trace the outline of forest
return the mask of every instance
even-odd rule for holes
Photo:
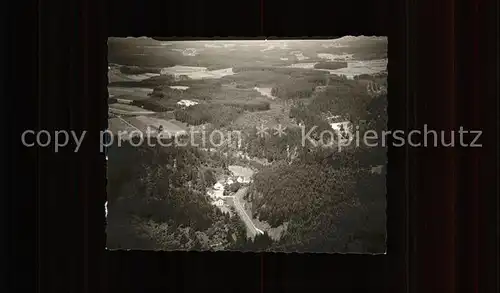
[[[254,182],[246,199],[251,202],[255,217],[268,223],[273,227],[288,223],[287,231],[280,240],[272,244],[272,250],[325,252],[332,251],[351,251],[372,252],[383,251],[385,246],[385,196],[385,181],[381,175],[370,173],[371,166],[385,165],[387,161],[386,148],[382,146],[373,147],[363,146],[343,150],[339,153],[336,149],[320,148],[302,148],[298,142],[300,136],[293,133],[283,138],[254,138],[248,152],[255,155],[265,156],[274,164],[263,168],[255,175]],[[367,129],[386,130],[386,96],[382,95],[353,104],[344,102],[343,107],[351,109],[351,113],[359,113],[358,119],[367,120]],[[328,107],[315,107],[314,101],[322,102],[323,97],[319,96],[308,106],[298,104],[298,108],[290,113],[293,117],[311,123],[324,111],[329,111]],[[296,160],[290,160],[286,151],[287,146],[298,147]],[[337,97],[331,97],[334,102]]]
[[[210,203],[204,194],[205,188],[215,183],[215,173],[223,167],[217,158],[206,156],[194,148],[158,147],[142,147],[138,149],[125,143],[120,147],[108,151],[110,164],[108,168],[108,205],[107,230],[113,233],[107,233],[107,249],[114,249],[191,250],[233,250],[250,249],[257,247],[264,249],[268,246],[262,244],[270,241],[268,236],[264,235],[251,240],[246,238],[246,231],[239,219],[222,213]]]

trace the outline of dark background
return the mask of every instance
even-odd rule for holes
[[[494,292],[498,270],[498,238],[495,234],[498,218],[498,111],[498,26],[494,26],[499,4],[494,1],[413,0],[401,1],[338,1],[272,2],[268,0],[222,1],[67,1],[59,3],[40,0],[36,3],[16,1],[2,10],[5,33],[2,87],[4,129],[8,135],[3,144],[5,174],[2,178],[2,227],[5,237],[5,292],[33,291],[52,292],[153,292],[157,289],[176,292],[192,291],[311,292],[353,291],[420,292]],[[106,128],[106,40],[108,36],[285,37],[341,36],[346,35],[388,35],[389,42],[389,129],[422,129],[425,123],[429,129],[483,129],[482,149],[417,149],[391,148],[389,152],[388,183],[388,254],[373,256],[364,255],[217,253],[107,252],[104,247],[105,158],[98,152],[99,130]],[[67,129],[89,131],[78,154],[70,147],[56,155],[49,149],[23,148],[18,135],[26,129]]]

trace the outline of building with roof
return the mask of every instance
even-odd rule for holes
[[[220,182],[218,182],[214,185],[214,189],[216,190],[220,190],[224,189],[223,183],[222,185]]]
[[[239,176],[238,176],[236,180],[237,180],[238,183],[242,183],[242,184],[246,183],[250,183],[251,179],[249,177]]]
[[[224,204],[224,203],[223,199],[219,199],[215,201],[214,200],[213,205],[214,205],[218,207],[222,207]]]

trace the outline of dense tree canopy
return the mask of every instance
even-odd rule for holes
[[[211,165],[211,159],[194,148],[156,147],[133,147],[125,143],[120,147],[115,146],[109,151],[108,186],[108,228],[114,232],[108,234],[108,247],[118,246],[133,240],[137,248],[170,249],[192,249],[197,246],[203,249],[212,249],[216,247],[231,247],[235,241],[232,235],[237,239],[244,236],[238,223],[231,219],[209,203],[205,193],[206,188],[215,183],[214,170],[205,165]]]

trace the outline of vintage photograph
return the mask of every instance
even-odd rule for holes
[[[387,89],[388,39],[384,36],[341,36],[325,39],[195,40],[179,40],[155,37],[108,38],[108,125],[103,143],[107,158],[106,247],[110,250],[298,252],[319,253],[357,253],[378,254],[386,252],[386,184],[387,146],[384,134],[387,130]]]

